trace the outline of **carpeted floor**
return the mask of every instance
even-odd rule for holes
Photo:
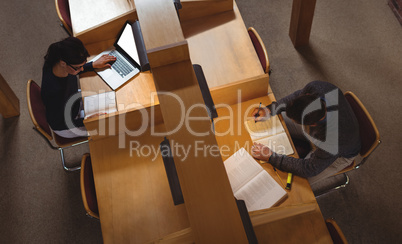
[[[273,72],[270,79],[271,86],[278,99],[303,86],[310,81],[319,79],[334,83],[344,91],[351,90],[361,99],[371,114],[379,129],[383,142],[362,168],[349,174],[351,181],[348,187],[317,198],[324,218],[335,218],[350,243],[401,243],[402,213],[401,175],[402,165],[398,163],[402,156],[401,144],[402,136],[400,105],[402,90],[402,29],[385,0],[327,1],[317,1],[316,9],[309,46],[297,49],[293,47],[288,35],[292,1],[270,0],[238,0],[237,3],[247,27],[252,26],[259,32],[267,48]],[[49,44],[68,36],[60,26],[53,1],[38,0],[30,2],[21,0],[0,1],[0,72],[20,99],[21,116],[9,119],[0,118],[0,243],[102,243],[100,222],[86,217],[81,200],[78,172],[66,173],[62,169],[58,152],[49,149],[45,141],[33,131],[26,104],[26,81],[32,78],[40,84],[43,58]],[[82,154],[89,151],[88,146],[83,146],[77,149],[67,151],[68,161],[78,162]]]

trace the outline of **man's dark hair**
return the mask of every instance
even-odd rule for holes
[[[325,101],[318,96],[309,94],[305,95],[301,95],[295,99],[291,102],[287,104],[286,109],[286,114],[289,118],[293,119],[296,123],[306,125],[312,125],[316,123],[322,119],[326,114],[326,110]],[[305,110],[309,105],[313,103],[313,102],[318,103],[319,109],[314,109],[312,112],[305,114],[303,118],[302,117]]]

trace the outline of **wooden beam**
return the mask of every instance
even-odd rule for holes
[[[223,163],[215,137],[211,130],[211,123],[205,107],[194,107],[194,105],[203,104],[203,99],[190,60],[161,67],[152,70],[158,92],[163,91],[169,91],[169,94],[158,93],[164,123],[167,131],[172,133],[168,135],[168,139],[174,143],[173,148],[184,148],[191,153],[185,154],[173,155],[182,189],[186,207],[196,243],[246,243],[247,239]],[[199,118],[195,121],[188,118]]]
[[[293,0],[292,10],[291,17],[289,32],[290,39],[291,39],[294,46],[295,47],[301,46],[308,45],[315,8],[316,0]]]

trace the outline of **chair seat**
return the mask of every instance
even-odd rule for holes
[[[65,147],[81,142],[88,140],[88,138],[86,137],[67,138],[62,137],[54,133],[54,138],[56,143],[61,147]]]

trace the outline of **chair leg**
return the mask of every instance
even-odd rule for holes
[[[314,194],[316,198],[321,196],[323,195],[339,189],[342,188],[344,188],[349,184],[350,180],[347,174],[345,173],[343,173],[344,178],[344,182],[341,184],[330,189],[325,190],[321,192],[315,193]]]
[[[334,188],[334,190],[338,190],[337,189],[346,187],[349,183],[350,180],[347,174],[345,173],[343,174],[345,181],[343,184],[339,185],[338,186]]]
[[[86,216],[92,219],[98,220],[99,222],[99,218],[93,216],[88,213],[86,213]]]
[[[63,148],[58,148],[58,151],[59,149],[61,155],[61,159],[64,170],[69,171],[76,171],[81,169],[81,167],[80,166],[72,167],[70,168],[65,165],[65,161],[64,156]]]

